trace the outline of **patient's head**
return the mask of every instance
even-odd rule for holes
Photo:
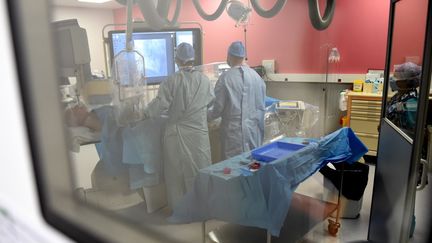
[[[98,118],[94,113],[89,111],[84,105],[77,105],[71,108],[67,108],[65,112],[65,116],[66,124],[71,127],[77,127],[81,126],[90,128],[91,129],[96,131],[100,131],[101,127],[101,124]]]

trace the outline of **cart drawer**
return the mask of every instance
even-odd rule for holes
[[[367,118],[365,119],[369,118],[376,119],[380,119],[380,113],[376,112],[359,111],[355,110],[356,111],[351,111],[351,116],[356,117]]]
[[[381,101],[362,100],[356,99],[352,99],[352,105],[358,106],[375,107],[381,107]]]
[[[362,106],[352,105],[351,107],[351,111],[354,111],[367,112],[380,114],[381,112],[381,106]]]
[[[377,135],[378,133],[379,118],[366,118],[354,116],[352,116],[350,122],[350,127],[356,132],[372,134]]]

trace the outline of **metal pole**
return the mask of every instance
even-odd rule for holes
[[[342,193],[343,182],[344,172],[344,163],[346,162],[342,162],[342,169],[341,176],[340,187],[338,195],[338,204],[337,202],[338,206],[337,208],[336,223],[340,222],[339,221],[340,213],[340,205]]]
[[[245,57],[246,55],[245,59],[247,62],[248,58],[247,43],[247,29],[245,24],[244,26],[244,38],[245,50],[246,54]]]
[[[267,232],[267,236],[266,243],[271,243],[271,235],[269,231],[270,230],[265,231]]]
[[[325,78],[324,95],[324,112],[323,131],[323,135],[326,135],[327,118],[328,114],[327,110],[328,96],[328,77],[329,67],[329,63],[328,59],[330,51],[330,45],[327,46],[326,57],[326,74]]]
[[[205,243],[206,241],[206,232],[205,225],[205,221],[202,221],[202,226],[201,224],[202,228],[201,226],[202,230],[202,243]]]

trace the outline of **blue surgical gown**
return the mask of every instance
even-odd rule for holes
[[[252,69],[246,65],[234,67],[222,74],[215,86],[215,98],[212,109],[208,112],[208,119],[211,120],[221,117],[221,145],[222,159],[230,158],[241,153],[255,148],[261,145],[263,140],[264,132],[265,97],[266,87],[262,78]]]
[[[168,118],[163,139],[164,175],[167,191],[167,197],[169,206],[174,206],[193,185],[193,180],[199,169],[209,166],[211,162],[210,145],[208,133],[207,118],[207,112],[208,106],[213,99],[213,93],[210,81],[205,75],[198,71],[190,70],[181,70],[170,77],[160,85],[157,96],[148,106],[145,111],[145,116],[151,118],[158,117],[163,114],[167,114]]]

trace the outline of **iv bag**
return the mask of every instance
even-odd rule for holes
[[[328,59],[328,62],[331,63],[336,63],[340,61],[340,54],[337,48],[335,47],[331,49],[330,52]]]
[[[145,66],[144,57],[138,52],[134,50],[123,50],[116,55],[114,59],[114,68],[112,69],[114,72],[114,96],[115,98],[113,102],[116,119],[120,126],[124,126],[143,119],[144,114],[143,112],[144,108],[147,104],[147,86],[145,76]]]

